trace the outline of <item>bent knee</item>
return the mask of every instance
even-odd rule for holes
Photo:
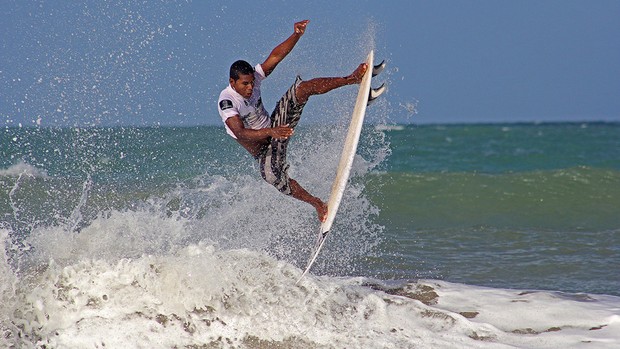
[[[287,177],[283,178],[274,176],[267,175],[262,178],[268,183],[276,188],[277,190],[286,195],[291,195],[290,182],[289,178]]]
[[[311,95],[315,94],[314,90],[314,86],[311,82],[307,81],[301,81],[297,86],[295,90],[295,94],[296,102],[299,104],[304,105],[308,100]]]
[[[286,195],[291,195],[290,183],[290,179],[286,173],[275,173],[271,171],[261,171],[261,175],[264,180],[268,183],[275,187],[277,190]]]

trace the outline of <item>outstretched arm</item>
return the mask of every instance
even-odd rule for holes
[[[304,33],[309,20],[304,20],[294,24],[294,33],[290,36],[283,42],[274,48],[270,54],[265,61],[261,65],[264,72],[266,76],[270,75],[275,68],[291,51]]]

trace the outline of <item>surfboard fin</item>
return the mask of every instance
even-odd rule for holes
[[[385,92],[386,88],[385,83],[384,82],[381,86],[375,89],[373,88],[370,89],[369,94],[367,105],[369,105],[382,94]]]
[[[382,61],[382,62],[378,64],[373,67],[372,76],[373,77],[374,77],[380,74],[384,69],[386,65],[385,60]]]

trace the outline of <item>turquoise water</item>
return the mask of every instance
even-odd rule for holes
[[[409,127],[388,132],[388,136],[393,153],[381,172],[368,175],[367,191],[382,209],[377,221],[388,227],[385,251],[398,251],[382,275],[400,279],[417,275],[488,286],[515,287],[615,294],[620,292],[620,202],[620,124],[517,124],[513,125],[464,125]]]

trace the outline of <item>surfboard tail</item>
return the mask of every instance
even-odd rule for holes
[[[369,92],[369,95],[367,105],[369,105],[373,102],[381,95],[385,92],[386,88],[385,84],[384,82],[381,86],[375,89],[376,88],[371,88]]]
[[[373,67],[372,76],[373,77],[374,77],[380,74],[384,69],[386,65],[385,60],[382,61],[382,62],[378,64]]]
[[[372,88],[371,86],[368,97],[367,106],[371,104],[373,102],[381,95],[386,91],[386,85],[384,82],[382,85],[377,88]],[[372,72],[372,77],[374,77],[380,74],[385,69],[386,65],[386,63],[384,59],[382,62],[374,66]]]

